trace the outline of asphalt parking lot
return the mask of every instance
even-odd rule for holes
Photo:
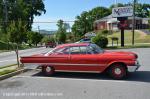
[[[51,77],[47,77],[43,76],[42,75],[38,70],[30,70],[27,72],[2,81],[0,83],[0,99],[49,99],[100,99],[149,99],[150,97],[150,93],[149,95],[150,89],[150,48],[140,48],[136,49],[123,49],[121,50],[136,52],[139,56],[139,61],[142,66],[140,68],[137,72],[133,73],[131,73],[127,79],[123,80],[113,80],[103,74],[77,73],[68,73],[60,72]]]

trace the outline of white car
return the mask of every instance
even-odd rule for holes
[[[77,43],[92,43],[90,38],[83,38],[85,39],[81,39],[80,41],[74,42]]]

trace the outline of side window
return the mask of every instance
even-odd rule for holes
[[[67,47],[63,48],[61,48],[55,51],[54,52],[54,53],[61,54],[69,54],[69,48]]]
[[[69,54],[70,52],[70,51],[68,47],[66,48],[61,52],[64,54]]]
[[[87,49],[87,54],[94,54],[94,49],[90,46],[88,46]]]
[[[80,52],[81,50],[80,54],[87,54],[87,47],[86,46],[82,46],[81,48],[80,46]]]
[[[80,54],[80,48],[78,47],[71,47],[70,50],[70,54]]]

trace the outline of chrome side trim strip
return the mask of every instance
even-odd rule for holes
[[[101,73],[101,71],[81,71],[75,70],[77,71],[69,70],[54,70],[57,72],[74,72],[81,73],[79,72],[84,73]]]
[[[43,65],[41,64],[46,65],[58,65],[71,66],[106,66],[108,64],[78,64],[64,63],[24,63],[24,65]]]

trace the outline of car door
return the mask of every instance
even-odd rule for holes
[[[98,59],[99,55],[95,54],[86,46],[73,46],[75,47],[71,47],[70,50],[70,68],[74,71],[100,71],[100,67]]]
[[[56,71],[59,70],[67,70],[67,69],[69,65],[70,57],[69,52],[69,48],[67,47],[63,47],[65,48],[61,48],[57,50],[52,54],[48,56],[48,60],[53,67],[54,65],[54,67]]]

